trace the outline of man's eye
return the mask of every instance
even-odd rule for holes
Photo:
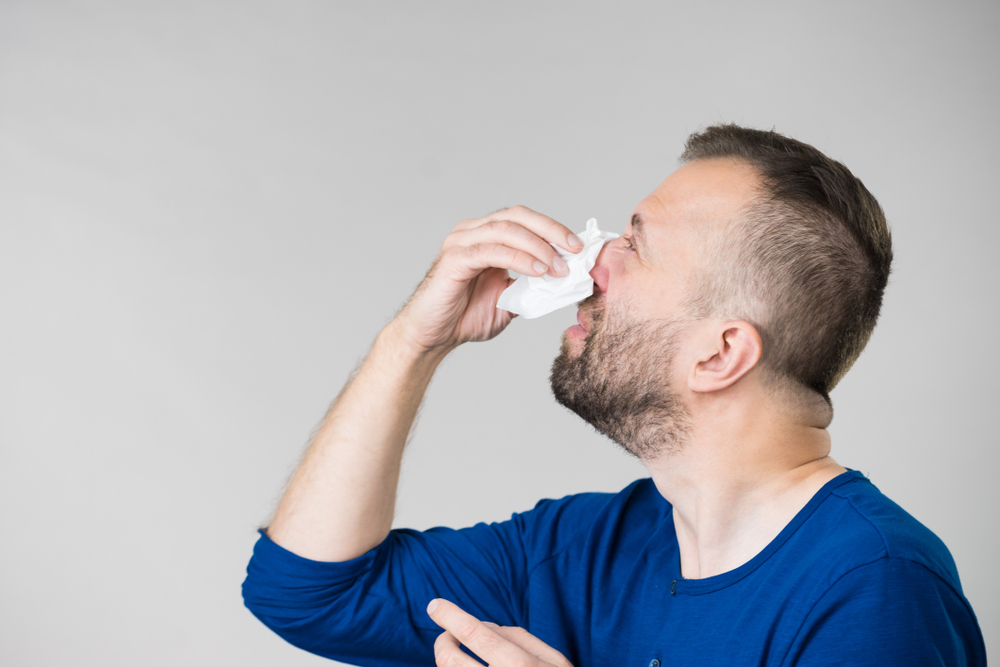
[[[624,239],[625,247],[630,250],[635,251],[636,249],[633,243],[632,238],[628,236],[624,236],[623,239]]]

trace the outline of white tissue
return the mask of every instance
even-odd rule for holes
[[[604,244],[620,235],[610,232],[603,232],[598,229],[596,219],[592,218],[586,222],[586,230],[577,235],[585,245],[579,253],[571,253],[551,244],[568,265],[569,273],[562,277],[552,277],[547,274],[539,277],[521,275],[499,297],[497,307],[517,314],[527,319],[536,318],[580,301],[593,293],[593,279],[589,275]]]

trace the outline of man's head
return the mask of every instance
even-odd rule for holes
[[[738,391],[767,397],[776,410],[808,418],[824,428],[833,416],[829,393],[859,356],[875,325],[892,258],[890,233],[878,202],[847,169],[810,146],[775,133],[728,125],[711,127],[689,137],[679,168],[637,206],[624,236],[606,245],[591,273],[595,281],[595,294],[579,304],[588,335],[566,337],[551,376],[555,398],[642,459],[682,445],[704,405]]]

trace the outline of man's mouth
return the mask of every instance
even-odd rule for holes
[[[581,310],[577,310],[577,322],[579,323],[568,328],[565,333],[570,338],[583,340],[589,335],[589,331]]]

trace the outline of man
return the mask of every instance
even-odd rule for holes
[[[246,604],[261,620],[292,643],[324,656],[362,665],[476,665],[460,644],[492,665],[986,665],[982,637],[946,546],[860,475],[830,458],[831,390],[858,357],[875,326],[892,259],[890,234],[878,202],[847,169],[810,146],[774,133],[724,125],[691,135],[679,168],[637,206],[624,235],[604,246],[592,271],[594,294],[579,304],[579,326],[568,329],[550,375],[555,398],[641,460],[651,474],[616,494],[582,494],[540,504],[510,521],[458,530],[390,531],[402,449],[428,382],[443,357],[464,341],[493,339],[513,318],[495,305],[513,270],[526,275],[563,275],[567,267],[549,243],[576,253],[580,241],[559,222],[520,206],[459,224],[446,239],[436,262],[403,310],[380,334],[363,366],[339,395],[257,546],[243,587]]]

